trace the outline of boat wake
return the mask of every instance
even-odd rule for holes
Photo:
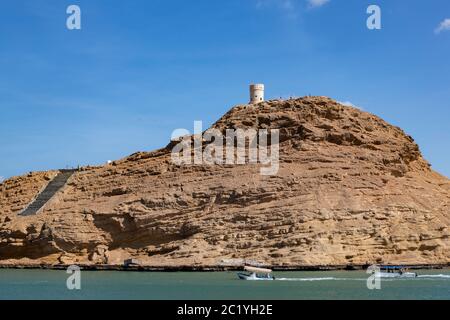
[[[279,281],[365,281],[368,279],[366,278],[349,278],[327,277],[316,277],[314,278],[277,278],[274,280]],[[403,280],[426,279],[450,279],[450,275],[444,274],[438,274],[434,275],[419,275],[416,277],[392,277],[382,278],[384,282],[385,281]]]
[[[320,277],[316,278],[277,278],[274,280],[281,281],[344,281],[353,280],[360,281],[365,280],[367,279],[353,278],[345,278],[327,277]]]
[[[416,278],[437,278],[450,279],[450,275],[442,274],[438,274],[436,275],[420,275]]]

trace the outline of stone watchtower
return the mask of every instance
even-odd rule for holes
[[[256,104],[264,101],[264,84],[251,84],[250,87],[250,104]]]

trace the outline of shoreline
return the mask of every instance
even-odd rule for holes
[[[217,272],[238,271],[242,271],[243,266],[134,266],[112,265],[85,265],[81,264],[77,266],[83,271],[111,271],[134,272]],[[264,265],[259,267],[272,269],[274,272],[293,271],[359,271],[366,270],[370,265],[365,264],[363,265],[341,265],[295,266],[276,266]],[[0,264],[0,270],[66,270],[71,265],[49,265],[45,264],[25,265],[14,265]],[[399,264],[382,264],[385,265],[400,265],[412,270],[422,270],[443,269],[450,268],[450,262],[445,264],[411,264],[407,265]]]

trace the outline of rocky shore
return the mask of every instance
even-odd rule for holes
[[[81,270],[90,271],[117,271],[140,272],[215,272],[238,271],[242,271],[243,266],[134,266],[106,265],[95,265],[89,264],[87,265],[77,265]],[[262,265],[262,267],[271,269],[274,271],[349,271],[368,270],[369,265],[329,265],[307,266],[288,266],[266,265]],[[66,270],[72,265],[52,265],[38,264],[34,265],[30,264],[22,265],[14,264],[16,265],[0,265],[0,269],[10,269],[33,270],[37,269],[44,270]],[[411,270],[425,270],[450,269],[450,263],[447,264],[423,265],[407,265],[406,267]]]

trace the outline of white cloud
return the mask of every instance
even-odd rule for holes
[[[289,17],[294,19],[298,18],[299,12],[302,5],[306,3],[307,7],[311,9],[321,7],[332,0],[255,0],[256,7],[257,9],[272,8],[276,8],[282,11]]]
[[[444,31],[450,31],[450,19],[448,18],[444,20],[440,23],[440,25],[435,29],[435,33],[438,34]]]
[[[352,102],[348,101],[343,102],[339,101],[336,101],[340,104],[348,107],[358,108],[357,109],[363,110],[364,109],[360,107],[353,104]]]
[[[0,183],[1,183],[5,180],[3,176],[0,176]]]
[[[320,7],[324,5],[330,1],[331,0],[308,0],[309,7],[313,8]]]

